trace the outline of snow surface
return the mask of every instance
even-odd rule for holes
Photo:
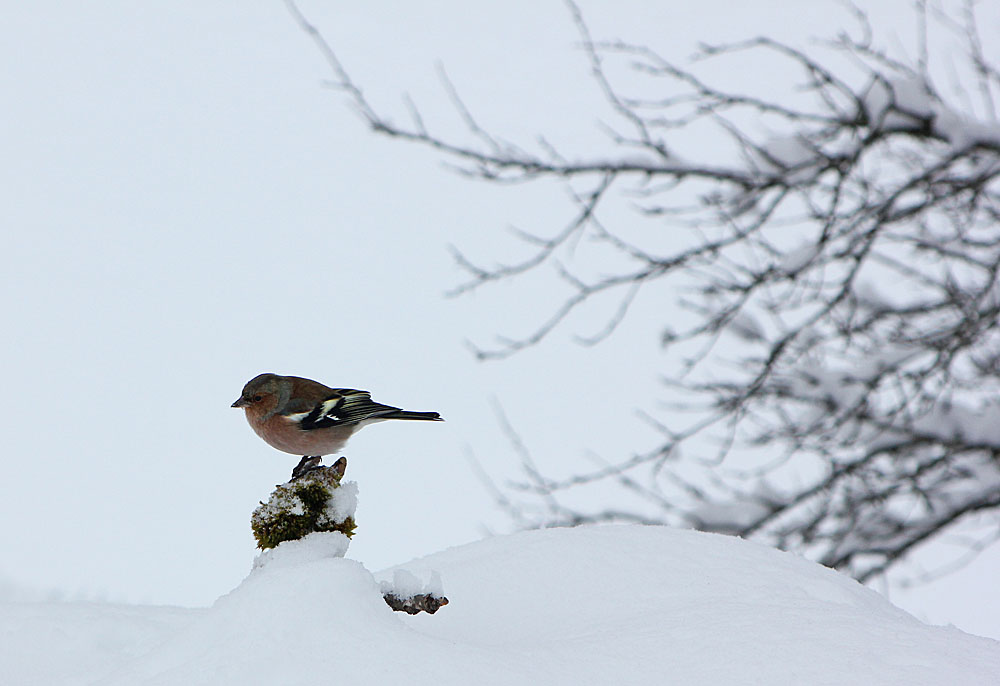
[[[435,597],[445,596],[441,574],[433,569],[425,582],[408,570],[396,568],[393,572],[391,581],[385,580],[380,581],[380,589],[383,595],[391,594],[401,598],[412,598],[418,595],[429,595]]]
[[[0,604],[0,657],[5,685],[267,684],[478,684],[809,684],[898,684],[902,685],[995,684],[1000,673],[1000,643],[949,628],[926,626],[849,578],[790,554],[728,537],[659,527],[606,526],[526,532],[453,548],[382,573],[382,579],[429,579],[440,571],[451,603],[433,616],[393,613],[382,600],[378,581],[358,562],[340,557],[345,539],[336,534],[314,535],[268,551],[241,585],[206,610],[172,608],[83,604],[9,603]]]

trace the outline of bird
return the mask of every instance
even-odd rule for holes
[[[406,420],[443,421],[439,413],[409,411],[372,401],[369,391],[341,388],[333,388],[308,378],[262,373],[246,383],[239,398],[231,406],[243,409],[249,424],[256,434],[272,447],[282,452],[303,456],[293,473],[293,480],[319,463],[321,457],[339,451],[353,434],[369,424],[393,419]]]

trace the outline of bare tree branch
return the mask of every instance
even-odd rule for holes
[[[498,359],[540,343],[572,313],[608,293],[618,297],[618,306],[596,333],[576,337],[587,345],[607,338],[651,284],[667,284],[690,323],[665,332],[662,341],[677,363],[664,374],[674,400],[667,420],[654,420],[664,439],[652,449],[610,460],[560,480],[546,477],[499,409],[498,415],[526,477],[498,500],[526,526],[544,526],[613,521],[674,524],[741,535],[797,551],[868,581],[902,562],[916,547],[955,530],[972,517],[1000,531],[1000,125],[997,121],[1000,74],[979,33],[975,2],[967,0],[955,17],[922,0],[916,4],[916,57],[912,61],[879,47],[866,15],[854,6],[856,28],[806,50],[764,36],[701,48],[683,64],[647,46],[596,39],[577,5],[566,2],[594,83],[614,119],[603,127],[612,153],[566,154],[544,136],[523,144],[503,140],[480,125],[441,68],[441,81],[466,131],[433,132],[410,103],[411,126],[398,126],[371,105],[323,37],[288,0],[289,10],[326,58],[338,87],[378,134],[421,144],[476,178],[497,182],[562,181],[573,201],[572,216],[550,235],[514,231],[528,257],[509,264],[483,266],[452,249],[468,280],[453,289],[456,295],[546,269],[566,295],[529,334],[473,349],[480,359]],[[784,98],[719,83],[720,66],[755,56],[776,60],[801,74]],[[932,33],[942,31],[963,43],[966,99],[944,92],[932,78],[936,70]],[[729,147],[725,163],[686,160],[674,151],[695,129]],[[590,278],[571,250],[583,238],[601,247],[609,270]],[[568,493],[589,487],[606,494],[592,509],[566,505]],[[634,229],[608,208],[615,197],[634,206]],[[611,76],[628,67],[636,78],[625,85]]]

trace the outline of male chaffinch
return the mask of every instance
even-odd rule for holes
[[[303,456],[300,467],[311,457],[318,457],[339,451],[353,434],[368,424],[391,419],[443,421],[438,412],[413,412],[371,401],[370,392],[341,388],[331,388],[310,379],[266,373],[251,379],[231,407],[244,408],[249,425],[267,443],[280,451]]]

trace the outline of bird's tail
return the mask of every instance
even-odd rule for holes
[[[438,412],[418,412],[402,410],[398,410],[392,413],[381,415],[379,419],[423,420],[428,421],[444,421]]]

